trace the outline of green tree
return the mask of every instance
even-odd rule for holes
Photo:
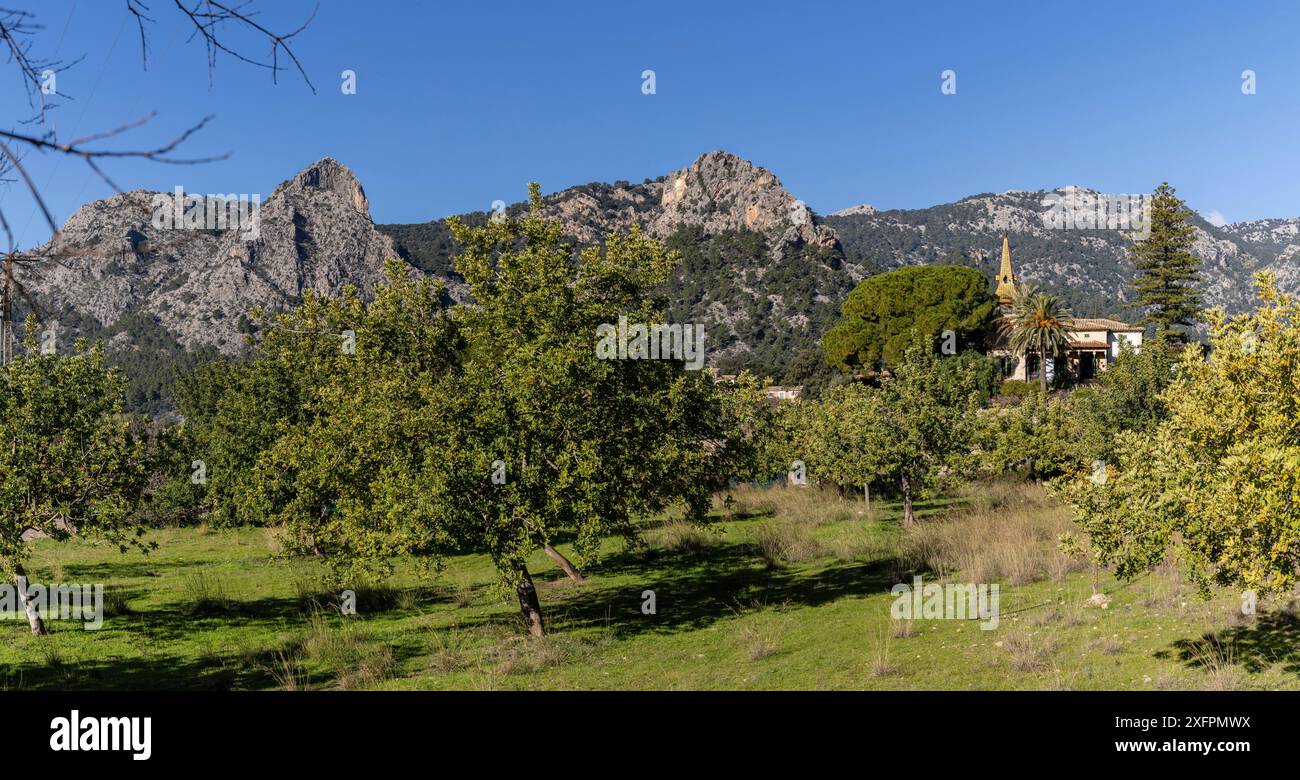
[[[910,266],[866,279],[850,293],[842,308],[842,317],[823,337],[822,344],[828,361],[846,372],[892,365],[902,359],[917,334],[936,337],[947,329],[954,332],[959,350],[982,343],[992,321],[996,303],[989,291],[989,282],[978,270],[957,266]]]
[[[469,284],[476,305],[462,312],[469,353],[461,382],[463,390],[452,399],[449,458],[425,473],[420,486],[437,508],[436,525],[446,529],[471,528],[516,593],[529,631],[540,635],[544,630],[536,593],[526,565],[527,554],[565,534],[572,536],[580,562],[594,556],[602,536],[613,533],[636,539],[633,517],[683,501],[691,518],[703,522],[714,491],[752,467],[755,443],[748,434],[758,402],[757,384],[748,379],[734,388],[716,387],[705,372],[687,370],[681,361],[602,359],[597,350],[602,330],[624,318],[631,323],[666,323],[667,300],[658,292],[679,258],[638,230],[608,236],[603,247],[588,247],[574,255],[558,223],[542,219],[540,189],[532,185],[530,214],[472,229],[452,219],[452,231],[464,249],[455,266]],[[504,483],[492,482],[494,462],[506,466]]]
[[[1196,236],[1196,229],[1189,221],[1191,213],[1168,183],[1163,183],[1155,189],[1151,203],[1149,236],[1133,244],[1131,260],[1137,273],[1132,285],[1137,295],[1132,305],[1143,310],[1142,325],[1154,325],[1160,337],[1170,340],[1185,340],[1185,334],[1177,329],[1193,327],[1201,318],[1202,306],[1198,271],[1199,261],[1191,252]]]
[[[1054,398],[1037,389],[1033,389],[1019,404],[1011,407],[991,409],[979,417],[976,458],[978,470],[991,477],[1014,473],[1038,480],[1078,472],[1081,455],[1074,429],[1073,395],[1069,400]]]
[[[26,355],[20,355],[0,370],[0,506],[0,561],[14,579],[33,634],[45,634],[44,622],[29,597],[23,564],[29,551],[25,535],[32,531],[60,541],[75,536],[99,537],[125,550],[149,548],[141,539],[144,530],[129,519],[148,477],[150,466],[146,443],[130,434],[130,422],[122,414],[125,384],[121,374],[106,367],[100,345],[88,349],[84,340],[78,341],[72,355],[41,355],[36,343],[34,320],[27,321]]]
[[[1039,359],[1040,388],[1044,393],[1047,389],[1047,360],[1062,353],[1068,343],[1068,328],[1072,321],[1069,311],[1060,302],[1056,296],[1040,292],[1030,285],[1025,285],[1017,289],[1011,301],[1010,311],[1000,320],[999,329],[1010,349],[1017,355],[1037,354]]]
[[[453,375],[459,371],[464,349],[459,327],[442,302],[442,286],[431,280],[410,280],[398,263],[387,264],[387,284],[377,287],[374,302],[366,303],[349,290],[340,299],[312,298],[296,310],[277,316],[273,333],[282,334],[261,344],[261,361],[283,366],[310,356],[320,364],[314,368],[299,368],[296,373],[319,376],[318,385],[302,399],[307,408],[279,427],[277,436],[254,460],[249,478],[242,481],[234,502],[247,515],[281,527],[286,552],[322,556],[339,576],[390,570],[392,557],[405,554],[437,557],[453,540],[438,536],[429,521],[430,511],[411,495],[420,471],[440,457]]]
[[[1162,338],[1145,342],[1140,350],[1135,350],[1127,341],[1122,342],[1119,357],[1102,372],[1094,385],[1077,391],[1071,397],[1071,414],[1076,423],[1074,427],[1082,459],[1088,461],[1097,459],[1108,461],[1113,460],[1115,438],[1122,431],[1150,432],[1169,415],[1162,393],[1173,379],[1177,357],[1175,349]]]
[[[911,526],[915,521],[913,498],[934,485],[944,473],[951,471],[970,444],[977,410],[982,405],[978,369],[972,362],[958,363],[947,369],[943,364],[954,359],[936,356],[924,336],[917,336],[892,374],[878,389],[855,385],[836,388],[810,412],[803,444],[814,477],[842,486],[866,487],[878,480],[896,485],[904,501],[904,525]]]
[[[968,449],[977,412],[982,404],[978,369],[972,363],[946,372],[943,364],[952,359],[936,356],[924,340],[918,338],[895,369],[893,378],[883,383],[881,389],[886,410],[883,422],[892,435],[891,446],[887,446],[882,477],[896,480],[904,500],[904,523],[908,526],[914,525],[913,497],[934,485]]]
[[[889,424],[890,415],[882,391],[860,384],[850,384],[833,388],[820,403],[807,405],[801,440],[803,454],[811,466],[811,474],[815,479],[842,487],[855,486],[861,489],[864,502],[870,509],[870,484],[886,475],[892,454],[897,445],[897,437]]]
[[[189,482],[197,473],[206,517],[217,525],[274,523],[268,504],[257,499],[260,488],[255,468],[260,458],[292,427],[309,423],[319,411],[312,398],[353,363],[351,338],[361,339],[356,326],[365,307],[354,288],[345,288],[339,301],[330,301],[307,289],[301,306],[291,313],[267,314],[257,310],[251,312],[255,335],[250,336],[251,358],[245,361],[214,361],[177,380],[174,391],[184,423],[175,449],[180,461],[169,465],[174,478]],[[387,273],[401,273],[391,263]]]
[[[288,341],[264,358],[275,365],[320,361],[301,375],[317,377],[318,387],[304,397],[305,410],[281,425],[275,442],[258,457],[243,511],[284,525],[288,552],[320,555],[341,572],[385,566],[396,555],[413,555],[433,567],[451,552],[476,549],[492,556],[504,584],[515,591],[529,632],[540,636],[545,626],[526,558],[541,547],[573,575],[577,570],[553,545],[572,539],[579,565],[592,560],[603,537],[614,533],[636,541],[635,516],[684,501],[690,517],[703,523],[714,490],[753,470],[761,421],[757,382],[746,376],[734,387],[716,386],[705,372],[687,370],[682,360],[605,360],[597,350],[604,324],[665,322],[665,302],[659,289],[677,258],[636,229],[575,254],[556,223],[541,219],[541,194],[534,186],[529,214],[473,227],[450,221],[462,252],[455,265],[469,284],[475,305],[444,312],[435,290],[392,275],[373,303],[314,301],[279,320],[284,333],[329,333],[349,324],[356,330],[356,355],[317,354],[312,342]]]
[[[1228,320],[1219,309],[1208,313],[1213,348],[1207,360],[1196,348],[1185,348],[1174,376],[1161,397],[1169,416],[1148,432],[1128,431],[1117,436],[1115,461],[1101,471],[1065,482],[1062,486],[1090,540],[1098,564],[1114,564],[1120,577],[1131,577],[1160,563],[1173,551],[1204,592],[1211,584],[1234,585],[1262,592],[1283,592],[1294,586],[1300,554],[1300,448],[1300,303],[1278,291],[1272,276],[1257,276],[1262,304],[1258,311]]]

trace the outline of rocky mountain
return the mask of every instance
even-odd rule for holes
[[[368,291],[383,278],[383,260],[397,255],[391,241],[373,227],[364,190],[349,169],[326,157],[280,185],[256,210],[248,208],[248,225],[231,216],[221,228],[193,227],[158,211],[176,199],[175,193],[129,192],[85,205],[67,220],[54,243],[35,251],[76,258],[46,265],[32,288],[42,305],[54,313],[48,326],[76,331],[96,331],[136,314],[152,318],[186,348],[211,347],[230,356],[243,348],[243,317],[253,306],[276,311],[301,301],[304,290],[335,294],[347,283]],[[214,201],[189,202],[183,209],[205,218]],[[214,208],[226,210],[229,202],[217,199]],[[113,346],[129,347],[123,336]]]
[[[825,224],[839,234],[849,262],[874,263],[886,270],[910,264],[952,263],[977,267],[991,277],[997,272],[1002,234],[1009,234],[1017,275],[1063,297],[1077,315],[1134,319],[1136,313],[1128,307],[1133,270],[1127,261],[1131,236],[1118,229],[1077,229],[1049,228],[1043,217],[1054,202],[1080,206],[1094,202],[1101,192],[1073,186],[1044,191],[975,195],[950,204],[912,210],[847,209],[826,217]],[[1253,271],[1276,265],[1277,255],[1261,242],[1248,241],[1231,227],[1217,228],[1196,214],[1197,241],[1192,251],[1200,258],[1207,303],[1238,312],[1252,303],[1251,279]]]
[[[165,402],[161,388],[170,364],[195,355],[237,355],[244,347],[250,309],[280,311],[301,301],[305,290],[334,295],[350,283],[366,293],[383,279],[385,259],[398,256],[390,240],[374,228],[364,190],[350,169],[326,157],[296,175],[254,206],[250,196],[241,213],[237,200],[192,196],[176,205],[179,194],[132,191],[87,204],[68,219],[54,242],[34,251],[59,256],[59,262],[45,262],[27,285],[44,314],[42,327],[55,330],[61,345],[81,336],[104,339],[114,360],[132,364],[133,404],[151,409]]]
[[[715,151],[668,175],[639,183],[588,183],[546,196],[546,210],[578,244],[599,241],[603,233],[637,224],[682,252],[685,259],[670,287],[673,317],[706,324],[712,363],[726,368],[757,367],[777,375],[801,351],[811,349],[838,313],[838,305],[857,282],[870,275],[911,264],[959,264],[978,268],[992,279],[997,269],[1003,233],[1009,234],[1018,275],[1062,296],[1077,315],[1135,319],[1138,313],[1128,306],[1133,269],[1128,263],[1130,234],[1117,229],[1053,229],[1043,219],[1053,202],[1079,210],[1103,196],[1095,190],[1070,185],[1050,191],[986,193],[923,209],[883,210],[867,205],[849,207],[821,218],[785,189],[771,172],[725,152]],[[1300,220],[1271,220],[1243,232],[1243,225],[1215,226],[1197,215],[1195,255],[1200,256],[1207,303],[1239,312],[1253,304],[1252,275],[1255,270],[1273,269],[1290,288],[1300,291],[1300,249],[1289,243]],[[450,276],[455,246],[444,224],[435,222],[416,225],[380,225],[406,260],[428,272]],[[471,221],[487,219],[488,213],[465,215]],[[525,206],[517,203],[507,211],[518,214]]]
[[[726,152],[716,151],[655,180],[577,185],[544,197],[545,208],[575,244],[599,242],[605,234],[638,225],[682,253],[683,260],[667,289],[673,321],[705,324],[710,364],[730,370],[751,366],[779,378],[791,363],[810,364],[820,337],[837,316],[840,304],[857,282],[875,273],[911,264],[950,263],[977,267],[993,278],[1004,233],[1009,233],[1017,274],[1063,296],[1077,315],[1134,319],[1129,300],[1128,235],[1116,229],[1049,229],[1043,219],[1049,203],[1085,204],[1099,193],[1077,186],[1034,192],[987,193],[924,209],[886,210],[857,205],[821,218],[784,187],[773,173]],[[160,377],[170,365],[241,351],[249,309],[279,310],[296,304],[307,289],[330,295],[349,283],[368,293],[382,278],[384,258],[401,257],[416,272],[446,278],[456,301],[467,297],[451,261],[458,250],[443,220],[404,225],[373,225],[363,187],[346,167],[326,157],[282,184],[259,206],[256,225],[189,225],[178,210],[171,224],[159,219],[158,203],[172,194],[136,191],[87,204],[68,220],[52,250],[68,256],[62,264],[47,263],[30,288],[64,341],[78,334],[107,339],[114,355],[133,366],[134,404],[146,409],[165,404]],[[1208,303],[1237,311],[1252,305],[1251,276],[1255,270],[1272,269],[1289,290],[1300,292],[1300,219],[1263,220],[1216,227],[1198,216],[1194,220]],[[489,219],[487,211],[461,216],[472,224]],[[527,206],[516,202],[506,212],[520,214]]]
[[[1267,268],[1277,275],[1280,285],[1285,289],[1294,293],[1300,290],[1300,218],[1245,221],[1224,226],[1224,232],[1250,247],[1260,256],[1268,259]]]
[[[668,289],[674,321],[705,323],[711,365],[779,367],[794,353],[814,346],[852,284],[869,273],[846,265],[838,237],[803,203],[786,190],[774,174],[734,155],[716,150],[701,156],[689,166],[638,184],[626,182],[584,184],[545,197],[545,216],[559,220],[575,244],[598,243],[606,233],[638,226],[682,252],[684,259]],[[391,237],[401,256],[420,270],[457,279],[450,263],[456,247],[444,223],[438,221],[413,225],[381,225],[379,229]],[[488,219],[486,211],[462,216],[471,224]],[[523,212],[526,204],[518,203],[506,209],[511,216]]]

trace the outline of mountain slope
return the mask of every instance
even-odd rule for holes
[[[577,244],[599,243],[608,232],[629,230],[635,224],[683,253],[683,261],[667,289],[673,321],[705,323],[710,364],[731,368],[748,365],[776,371],[800,351],[814,346],[854,283],[870,273],[846,264],[838,238],[808,207],[783,188],[774,174],[734,155],[716,150],[701,156],[689,166],[637,185],[625,182],[583,184],[546,196],[544,215],[562,222],[565,234]],[[440,221],[413,225],[379,225],[406,261],[426,272],[455,277],[451,267],[456,245],[444,223]],[[488,219],[488,213],[462,215],[471,225]],[[526,206],[521,202],[506,209],[512,216],[523,212]]]
[[[858,205],[821,218],[782,186],[775,174],[727,152],[714,151],[673,172],[640,182],[586,183],[544,196],[545,214],[560,221],[574,244],[598,243],[605,234],[637,225],[682,253],[683,260],[666,288],[672,320],[705,324],[710,363],[730,371],[749,366],[777,376],[793,361],[807,363],[853,285],[870,275],[906,265],[944,263],[974,266],[993,278],[1004,232],[1010,235],[1017,274],[1063,296],[1077,315],[1136,319],[1127,305],[1131,275],[1126,235],[1114,230],[1048,230],[1042,222],[1048,191],[989,193],[923,209],[884,210]],[[346,167],[326,157],[279,186],[261,206],[257,234],[250,237],[242,227],[187,230],[155,226],[152,192],[136,191],[89,203],[69,219],[52,250],[73,253],[63,264],[45,263],[29,286],[64,345],[78,334],[108,340],[113,358],[132,367],[133,405],[152,411],[166,406],[162,389],[169,367],[242,351],[250,309],[281,310],[299,302],[307,289],[332,295],[351,283],[366,294],[382,279],[384,259],[399,256],[416,272],[446,278],[452,299],[463,302],[468,296],[452,265],[457,247],[443,219],[408,225],[373,225],[362,185]],[[1273,270],[1289,292],[1300,292],[1300,219],[1262,220],[1217,227],[1195,217],[1207,303],[1238,311],[1253,305],[1252,272]],[[1093,190],[1067,186],[1049,193],[1068,200],[1096,195]],[[471,224],[488,220],[488,212],[462,215]],[[526,204],[516,203],[506,211],[521,214]]]
[[[1130,240],[1119,230],[1074,230],[1048,229],[1043,222],[1047,192],[1010,191],[1000,194],[984,194],[924,209],[879,211],[847,209],[825,218],[825,224],[839,233],[849,260],[861,264],[874,263],[886,270],[913,264],[953,263],[977,267],[992,279],[997,270],[1002,234],[1009,234],[1017,275],[1062,296],[1077,315],[1136,319],[1137,313],[1128,307],[1133,270],[1127,261]],[[1208,304],[1239,311],[1251,304],[1250,274],[1269,265],[1273,257],[1248,242],[1195,216],[1197,241],[1193,251],[1202,261],[1202,275]],[[1073,186],[1051,191],[1063,199],[1097,196],[1098,192]]]
[[[72,255],[75,259],[43,264],[41,278],[30,285],[62,343],[77,335],[95,335],[129,317],[151,319],[189,350],[207,346],[227,355],[237,354],[243,346],[244,317],[251,309],[280,310],[300,302],[305,289],[334,294],[350,283],[367,292],[383,278],[384,259],[397,255],[389,239],[374,229],[363,189],[350,169],[326,157],[280,185],[259,207],[256,234],[246,226],[232,225],[223,229],[191,229],[159,225],[155,213],[157,193],[134,191],[87,204],[66,221],[56,243],[36,251]],[[129,338],[118,337],[113,346],[130,349]]]

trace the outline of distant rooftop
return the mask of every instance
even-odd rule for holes
[[[1069,330],[1076,331],[1106,330],[1111,331],[1142,331],[1143,327],[1107,318],[1074,318]]]

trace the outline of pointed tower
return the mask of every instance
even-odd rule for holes
[[[1004,232],[1000,269],[998,274],[995,295],[1002,306],[1009,306],[1016,291],[1016,277],[1013,271],[1008,235]]]

